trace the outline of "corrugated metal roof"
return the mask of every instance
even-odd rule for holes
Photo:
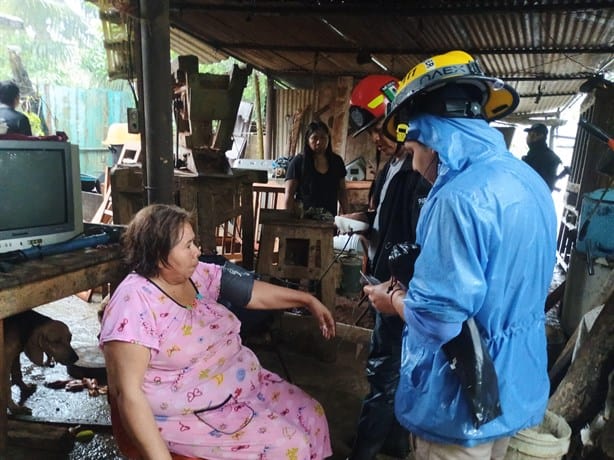
[[[614,66],[614,0],[581,1],[577,0],[476,0],[464,2],[433,0],[428,2],[367,0],[343,1],[278,1],[210,0],[170,1],[171,39],[175,50],[200,49],[201,62],[210,62],[217,54],[234,56],[278,80],[296,87],[311,88],[315,78],[322,76],[361,76],[385,72],[401,77],[412,67],[426,57],[453,49],[463,49],[478,59],[486,73],[504,78],[520,92],[521,100],[517,113],[555,112],[566,106],[578,92],[581,84],[592,75],[610,72]]]
[[[200,63],[204,64],[218,62],[227,58],[230,57],[226,54],[209,46],[203,41],[196,39],[192,36],[176,28],[171,28],[170,41],[170,45],[171,49],[181,55],[194,55],[198,57]]]

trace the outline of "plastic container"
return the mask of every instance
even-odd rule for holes
[[[350,253],[361,255],[365,252],[360,238],[357,234],[348,235],[347,233],[343,235],[338,235],[333,238],[333,242],[334,250],[339,252]]]
[[[369,229],[369,223],[341,216],[335,216],[334,222],[340,233],[349,233],[360,232],[365,231]]]
[[[546,460],[559,460],[568,452],[571,434],[571,429],[564,419],[553,412],[547,411],[541,424],[535,427],[521,431],[511,438],[505,458],[505,460],[529,460],[533,459]]]
[[[360,293],[362,288],[360,280],[360,273],[362,266],[362,258],[355,256],[343,256],[339,258],[341,265],[341,274],[340,293],[345,296],[351,297]]]

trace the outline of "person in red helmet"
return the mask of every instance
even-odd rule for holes
[[[352,91],[350,102],[350,122],[354,137],[365,132],[369,134],[384,165],[374,181],[370,203],[374,216],[368,235],[368,270],[371,275],[382,281],[388,280],[391,276],[388,264],[389,253],[394,244],[404,242],[414,242],[416,226],[420,209],[430,189],[430,185],[412,167],[412,160],[404,146],[389,139],[381,132],[387,104],[394,98],[399,81],[395,78],[387,75],[370,75],[361,80]],[[394,395],[398,384],[401,352],[401,337],[404,323],[399,317],[383,315],[374,309],[375,320],[366,369],[370,390],[364,399],[358,423],[356,436],[349,459],[354,460],[374,459],[379,452],[401,458],[406,456],[409,450],[408,433],[397,421],[394,414]]]

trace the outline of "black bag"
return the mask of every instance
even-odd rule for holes
[[[462,323],[461,333],[442,346],[451,367],[458,377],[464,393],[468,400],[471,410],[474,426],[477,428],[502,414],[499,397],[498,380],[492,359],[473,318],[469,319]],[[406,288],[413,274],[415,262],[420,252],[420,247],[415,244],[405,242],[394,245],[391,249],[388,260],[391,276]]]
[[[498,380],[493,361],[476,325],[474,318],[470,318],[463,322],[460,334],[442,346],[450,366],[459,378],[463,390],[469,402],[475,428],[477,428],[502,414],[499,397]]]

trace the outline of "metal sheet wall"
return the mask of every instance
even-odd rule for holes
[[[130,92],[99,89],[87,89],[45,85],[39,91],[43,100],[43,114],[50,133],[58,131],[66,132],[71,143],[79,145],[80,151],[80,168],[82,173],[97,176],[104,172],[106,166],[111,166],[107,148],[101,143],[106,136],[109,125],[113,123],[126,122],[126,108],[135,105]]]
[[[43,114],[50,132],[61,131],[66,132],[71,142],[78,145],[82,148],[90,148],[97,149],[103,147],[102,142],[111,123],[126,122],[126,109],[135,104],[129,92],[98,89],[85,89],[46,85],[39,89],[43,102]]]
[[[348,116],[350,93],[354,83],[352,77],[340,77],[320,81],[316,83],[314,89],[304,90],[293,89],[289,90],[279,89],[275,91],[276,100],[275,121],[275,136],[271,158],[276,158],[280,156],[290,156],[302,151],[305,128],[312,120],[320,120],[327,124],[330,130],[333,150],[347,160],[346,150],[348,146],[347,137],[349,120]]]
[[[316,91],[312,89],[308,90],[293,90],[277,89],[275,92],[276,99],[275,128],[275,138],[270,158],[274,159],[284,156],[291,156],[302,151],[302,139],[305,127],[312,119],[314,113],[313,108],[316,104]],[[296,144],[291,147],[291,136],[293,141],[296,139]]]

